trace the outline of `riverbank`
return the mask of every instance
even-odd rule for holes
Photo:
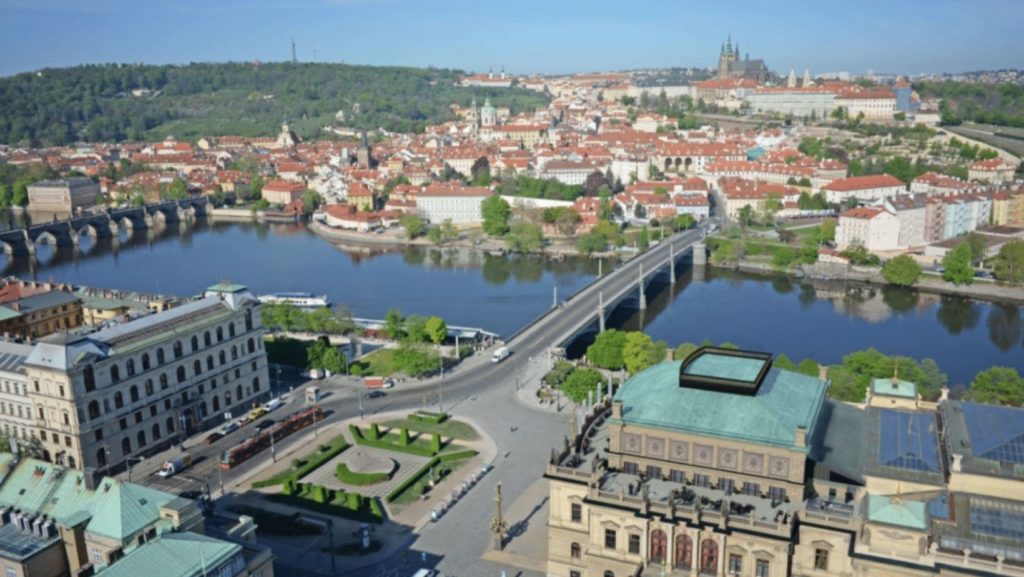
[[[896,286],[887,282],[881,274],[881,269],[865,267],[847,267],[843,276],[838,275],[834,269],[826,271],[815,265],[803,265],[799,267],[780,270],[768,263],[744,260],[737,263],[725,264],[708,263],[711,267],[767,276],[785,276],[800,279],[840,282],[853,282],[881,286]],[[1024,304],[1024,287],[1019,287],[999,284],[991,281],[978,280],[972,285],[954,285],[943,280],[938,276],[925,273],[913,286],[909,288],[927,293],[953,295],[999,303]]]

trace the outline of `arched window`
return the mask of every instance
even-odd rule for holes
[[[676,536],[675,544],[674,567],[688,571],[692,565],[693,540],[686,534]]]
[[[158,348],[156,352],[156,356],[157,364],[162,366],[165,362],[165,356],[164,352],[162,348]]]
[[[95,376],[93,366],[90,364],[84,368],[83,372],[83,376],[85,391],[88,392],[94,391],[96,386],[95,381]]]
[[[232,345],[230,351],[231,349],[231,359],[235,361],[238,357],[238,352],[237,347],[236,345]]]
[[[110,366],[110,373],[112,382],[116,382],[120,380],[120,373],[118,365],[115,364]]]
[[[214,396],[212,400],[212,404],[213,410],[216,413],[220,411],[220,400],[219,396]]]
[[[211,336],[209,331],[205,331],[204,334],[204,346],[208,347],[212,344],[211,340]]]
[[[700,572],[714,574],[717,572],[718,558],[718,544],[712,539],[705,539],[701,545]]]
[[[581,559],[581,547],[579,543],[573,542],[570,549],[570,555],[572,559]]]
[[[169,383],[168,378],[166,374],[161,374],[159,377],[159,381],[161,390],[166,390],[168,387]]]
[[[254,353],[256,349],[255,344],[255,342],[253,338],[249,338],[247,342],[247,352],[250,354]]]
[[[208,355],[206,359],[207,370],[212,371],[213,371],[215,367],[214,360],[212,355]]]
[[[173,354],[175,359],[181,358],[183,355],[183,347],[180,341],[176,341],[173,345]]]
[[[662,529],[656,529],[651,532],[650,541],[650,553],[649,558],[651,563],[659,564],[663,564],[667,553],[667,535]]]
[[[88,411],[89,419],[95,419],[100,417],[100,408],[99,404],[95,399],[88,404]]]
[[[252,310],[247,308],[245,315],[245,323],[246,331],[253,331],[253,323]]]
[[[121,409],[124,405],[123,397],[122,393],[119,391],[114,394],[115,409]]]
[[[216,331],[216,335],[217,341],[218,343],[223,341],[223,328],[221,327],[217,327]]]
[[[228,326],[229,337],[233,338],[236,334],[234,322],[230,322]]]
[[[259,392],[260,388],[260,384],[258,376],[252,379],[252,390],[254,393]]]
[[[150,357],[148,353],[144,353],[141,358],[143,372],[149,370],[151,366],[150,363]]]
[[[194,334],[191,338],[191,352],[195,352],[199,350],[199,341],[197,336],[195,335]]]
[[[219,353],[219,357],[220,365],[225,365],[227,361],[226,360],[226,355],[225,351],[221,350]]]
[[[137,436],[138,447],[141,449],[146,445],[146,436],[144,431],[138,431]]]
[[[106,449],[102,447],[97,450],[96,457],[97,465],[100,467],[105,467],[107,462]]]
[[[168,434],[173,433],[175,429],[174,422],[174,418],[169,416],[166,420],[165,424],[165,428],[168,433]]]
[[[229,390],[225,392],[225,409],[230,408],[232,404],[232,395],[230,390]]]
[[[200,375],[202,372],[202,364],[200,360],[195,360],[193,364],[193,367],[195,375]]]
[[[133,376],[135,373],[135,364],[134,359],[128,359],[126,362],[126,370],[128,376]]]
[[[129,390],[129,394],[131,402],[137,402],[139,399],[139,394],[138,389],[136,385],[132,385]]]
[[[603,577],[615,577],[615,576],[614,572],[610,570],[607,570],[603,572]]]
[[[239,402],[240,401],[241,401],[243,397],[242,386],[237,384],[236,389],[236,396]]]
[[[159,423],[155,423],[152,427],[152,436],[154,440],[155,441],[160,439],[161,437],[161,433]]]
[[[176,371],[177,382],[180,383],[184,382],[186,379],[186,371],[183,366],[179,366]]]
[[[128,456],[131,452],[131,443],[130,438],[126,437],[122,439],[121,444],[122,455]]]
[[[154,387],[152,379],[146,379],[144,386],[145,393],[148,397],[154,394]]]

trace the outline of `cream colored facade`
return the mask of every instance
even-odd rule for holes
[[[179,442],[186,434],[223,421],[226,411],[238,415],[269,396],[270,384],[260,316],[256,300],[242,286],[212,287],[204,298],[84,336],[56,334],[39,341],[25,363],[36,428],[44,458],[74,468],[104,471],[125,466],[128,458],[151,454]]]
[[[900,226],[900,218],[885,210],[856,209],[840,215],[836,231],[836,245],[838,250],[844,250],[852,245],[858,244],[871,251],[880,251],[895,250],[899,248]],[[867,214],[868,210],[874,214]]]

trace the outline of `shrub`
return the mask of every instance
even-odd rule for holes
[[[379,427],[377,423],[372,423],[370,429],[370,438],[374,440],[380,439],[380,434]]]
[[[441,434],[435,433],[432,437],[431,446],[431,450],[436,453],[440,452],[442,447],[442,443]]]
[[[379,518],[383,518],[383,511],[381,506],[379,500],[375,498],[371,498],[369,502],[370,510],[372,515]]]
[[[399,452],[426,457],[431,457],[435,454],[428,449],[415,445],[403,446],[402,444],[384,439],[370,439],[363,436],[362,431],[354,424],[350,426],[350,431],[355,442],[359,445],[379,448]]]
[[[359,486],[371,485],[388,480],[391,476],[390,472],[382,473],[360,473],[349,470],[346,464],[340,462],[336,468],[335,475],[340,482],[350,485]]]
[[[404,446],[408,446],[410,443],[410,436],[408,428],[401,428],[400,433],[400,443]]]
[[[363,497],[359,494],[350,492],[345,494],[346,500],[346,507],[351,510],[356,511],[360,510],[361,508]]]
[[[290,480],[297,481],[329,460],[346,450],[349,446],[343,437],[339,436],[332,440],[329,444],[321,446],[319,451],[298,459],[293,459],[291,463],[291,469],[267,479],[256,481],[251,484],[253,489],[283,484]],[[322,451],[323,447],[328,448]]]

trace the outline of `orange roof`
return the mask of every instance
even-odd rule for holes
[[[905,186],[902,181],[888,174],[883,174],[879,175],[869,175],[835,180],[824,187],[827,190],[839,192],[898,186]]]
[[[305,185],[301,183],[279,180],[272,180],[263,185],[263,190],[269,190],[273,192],[301,192],[307,189]]]

